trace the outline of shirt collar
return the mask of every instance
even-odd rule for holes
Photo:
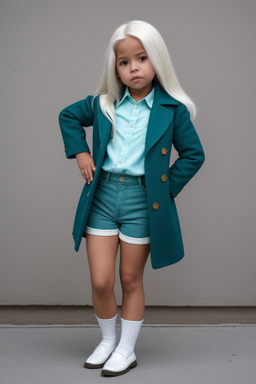
[[[122,98],[117,106],[119,106],[127,97],[132,103],[137,104],[141,103],[145,101],[150,108],[152,108],[153,103],[154,99],[154,94],[155,92],[154,87],[152,90],[147,96],[138,102],[135,101],[130,94],[128,87],[126,87],[124,94]]]

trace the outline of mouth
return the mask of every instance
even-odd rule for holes
[[[132,80],[132,81],[136,81],[134,82],[138,81],[142,79],[142,77],[136,76],[137,77],[133,77]]]

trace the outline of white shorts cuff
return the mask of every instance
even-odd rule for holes
[[[114,229],[108,229],[110,230],[103,229],[105,230],[93,228],[86,226],[85,232],[88,234],[91,234],[101,236],[112,236],[117,235],[119,234],[119,230],[118,228]]]
[[[150,243],[150,237],[141,238],[137,238],[131,237],[125,235],[120,232],[119,233],[119,238],[124,241],[131,244],[146,244]]]

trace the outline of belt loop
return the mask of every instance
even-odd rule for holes
[[[138,176],[138,183],[139,187],[142,187],[142,176]]]
[[[107,172],[106,177],[106,181],[108,184],[110,179],[111,173],[110,172]]]
[[[141,175],[142,181],[142,186],[144,190],[146,190],[145,179],[145,175],[143,175],[142,177]]]

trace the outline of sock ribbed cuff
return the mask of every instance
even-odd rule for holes
[[[135,321],[127,320],[123,318],[121,318],[121,322],[125,323],[131,326],[136,326],[143,323],[144,321],[144,319],[143,319],[139,321]]]
[[[103,319],[99,318],[95,313],[95,316],[98,322],[100,323],[100,321],[105,322],[109,322],[114,321],[117,317],[117,313],[113,318]]]

